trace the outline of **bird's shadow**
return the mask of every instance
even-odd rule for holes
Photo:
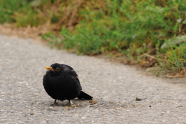
[[[122,102],[121,104],[121,102],[107,101],[99,99],[98,101],[98,99],[94,100],[84,100],[74,99],[72,100],[71,100],[73,104],[69,105],[66,104],[68,104],[68,100],[60,101],[58,100],[56,105],[52,105],[53,103],[52,101],[48,102],[50,101],[43,103],[47,107],[48,105],[48,111],[57,111],[64,110],[79,109],[87,107],[95,108],[99,108],[112,109],[119,110],[129,108],[134,108],[142,106],[144,106],[138,102],[140,101],[135,102],[137,101]]]
[[[68,107],[66,106],[71,107],[78,107],[89,106],[91,104],[89,100],[83,100],[75,99],[71,100],[71,101],[70,105],[68,100],[62,100],[64,101],[57,100],[55,105],[54,102],[46,103],[44,104],[47,104],[51,106],[52,107],[60,107],[58,106],[63,107]]]

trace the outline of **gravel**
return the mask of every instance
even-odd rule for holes
[[[144,75],[139,71],[134,68],[124,65],[116,63],[112,63],[107,60],[93,57],[83,56],[78,56],[67,52],[63,50],[50,49],[49,47],[38,43],[31,39],[22,39],[8,36],[0,35],[0,123],[5,124],[15,123],[46,124],[57,124],[80,123],[84,124],[97,123],[113,124],[114,123],[120,124],[127,123],[127,124],[134,123],[142,124],[149,123],[149,124],[154,123],[158,124],[162,123],[173,124],[179,123],[180,124],[186,124],[186,88],[184,79],[165,79]],[[62,102],[58,101],[58,106],[50,106],[55,101],[48,96],[43,87],[42,82],[42,78],[46,71],[45,66],[50,66],[51,64],[56,62],[70,65],[75,69],[78,74],[83,90],[92,95],[97,102],[96,104],[92,104],[86,101],[73,100],[73,104],[77,107],[72,106],[66,107]]]

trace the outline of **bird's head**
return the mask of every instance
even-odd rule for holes
[[[57,63],[53,64],[49,67],[44,67],[47,69],[53,74],[55,75],[59,75],[62,71],[63,69],[61,65]]]

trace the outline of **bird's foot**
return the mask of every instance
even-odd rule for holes
[[[76,107],[77,106],[73,105],[73,102],[69,100],[69,102],[65,105],[68,106]]]
[[[52,104],[49,106],[57,106],[57,102],[56,104]]]
[[[76,108],[76,105],[70,105],[75,108]]]
[[[65,105],[67,106],[71,106],[71,103],[70,102]]]
[[[75,105],[71,103],[67,103],[65,107],[66,108],[72,107],[76,108],[76,105]]]
[[[71,107],[72,107],[76,108],[76,104],[75,106],[71,100],[70,103]]]
[[[68,110],[70,110],[69,106],[71,105],[70,100],[69,101],[66,105],[65,108]]]
[[[57,104],[56,99],[53,104],[50,105],[52,106],[56,106]]]

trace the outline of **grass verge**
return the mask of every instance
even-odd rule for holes
[[[41,36],[48,42],[51,47],[63,48],[74,52],[78,54],[94,55],[103,54],[109,54],[113,57],[122,59],[129,64],[138,64],[143,67],[154,67],[152,72],[157,75],[163,74],[169,77],[183,77],[186,75],[185,70],[185,58],[186,60],[185,51],[186,47],[185,43],[186,37],[185,33],[186,31],[186,19],[185,15],[186,11],[186,2],[183,0],[112,0],[83,0],[79,1],[71,0],[67,1],[59,0],[30,0],[15,2],[17,6],[13,7],[13,2],[6,7],[3,5],[8,1],[2,0],[0,6],[1,11],[3,7],[8,8],[0,12],[0,15],[4,15],[0,22],[2,23],[6,22],[15,23],[17,27],[32,26],[39,27],[41,26],[47,28],[47,31],[52,31]],[[41,32],[42,34],[46,32]]]

